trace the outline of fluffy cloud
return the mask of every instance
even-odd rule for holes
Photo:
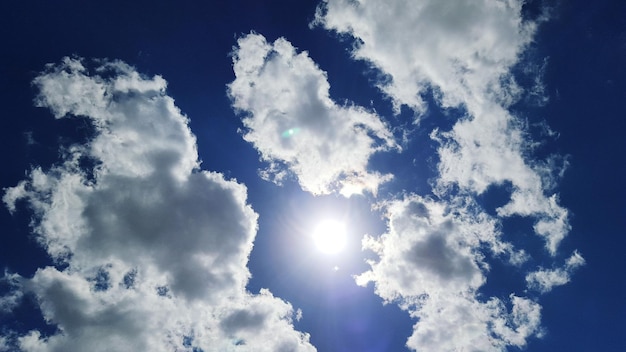
[[[395,147],[393,137],[387,127],[377,115],[360,107],[349,105],[340,106],[329,98],[329,84],[325,73],[310,59],[306,52],[298,52],[287,40],[280,38],[269,44],[264,37],[258,34],[249,34],[239,39],[233,55],[235,79],[228,87],[234,108],[244,113],[244,139],[254,145],[269,166],[262,174],[278,183],[290,172],[295,175],[302,188],[314,194],[326,194],[336,190],[347,196],[364,191],[376,193],[379,184],[390,179],[392,175],[382,175],[367,170],[368,160],[373,153]]]
[[[511,67],[518,63],[520,53],[531,42],[537,23],[521,19],[521,1],[460,1],[453,4],[439,1],[369,1],[327,0],[318,10],[315,23],[333,31],[350,35],[357,40],[353,54],[356,59],[366,60],[379,69],[387,78],[380,83],[380,89],[392,98],[398,111],[401,105],[406,105],[422,114],[426,109],[422,96],[432,89],[441,107],[463,107],[468,115],[459,120],[450,131],[433,131],[431,136],[441,144],[438,152],[440,157],[437,191],[442,192],[456,186],[465,191],[481,194],[491,186],[511,182],[514,188],[510,203],[499,210],[499,215],[505,217],[515,215],[532,216],[537,219],[535,232],[546,239],[546,248],[554,255],[559,244],[569,231],[568,212],[556,202],[556,194],[546,194],[546,189],[550,188],[552,175],[546,176],[545,165],[529,161],[527,157],[529,146],[522,123],[508,112],[507,106],[518,99],[522,90],[516,83],[510,72]]]
[[[485,283],[488,267],[480,250],[482,244],[488,243],[494,249],[493,242],[499,242],[498,235],[492,222],[476,220],[481,218],[461,213],[444,204],[415,195],[410,195],[401,200],[388,202],[385,206],[389,224],[387,233],[378,238],[367,237],[364,241],[364,247],[374,251],[379,259],[368,262],[372,269],[356,278],[358,284],[365,285],[369,282],[373,282],[378,295],[388,302],[396,302],[418,320],[406,345],[415,350],[455,351],[460,350],[483,351],[501,351],[508,345],[523,347],[528,337],[540,335],[540,305],[528,299],[511,295],[507,301],[494,297],[482,301],[476,291]],[[488,231],[492,236],[485,236]]]
[[[441,144],[438,151],[440,158],[438,167],[440,175],[436,182],[436,191],[441,194],[456,186],[464,192],[470,192],[478,195],[483,193],[491,187],[497,187],[510,183],[512,190],[509,203],[497,209],[497,214],[503,218],[515,215],[535,218],[536,222],[534,227],[535,233],[545,239],[547,250],[554,256],[560,243],[570,230],[568,210],[558,204],[558,194],[546,194],[546,190],[552,186],[553,175],[546,176],[544,165],[527,160],[525,156],[528,152],[525,135],[518,123],[505,109],[494,105],[469,119],[464,119],[456,123],[449,132],[434,131],[431,136]]]
[[[515,63],[522,49],[531,41],[535,28],[535,23],[522,21],[520,14],[521,2],[510,0],[502,1],[492,0],[444,2],[433,0],[414,1],[406,0],[389,2],[376,1],[326,0],[318,10],[314,23],[336,32],[348,34],[358,40],[353,51],[354,58],[366,60],[381,70],[388,77],[378,86],[393,99],[398,110],[402,104],[420,112],[426,110],[421,94],[432,88],[436,90],[440,101],[445,106],[455,106],[472,102],[478,103],[493,94],[502,99],[515,94],[516,86],[508,77],[508,69]],[[501,90],[506,84],[506,91]]]
[[[3,344],[26,351],[189,351],[193,350],[272,351],[313,351],[307,335],[293,330],[294,308],[265,290],[255,296],[244,289],[250,276],[247,263],[257,228],[257,215],[246,202],[246,187],[217,173],[199,170],[195,139],[187,125],[187,119],[165,93],[166,83],[161,77],[145,77],[120,61],[100,61],[90,72],[79,59],[65,58],[60,65],[51,65],[33,82],[40,92],[35,104],[50,109],[57,118],[86,117],[95,125],[95,132],[88,142],[64,149],[62,162],[46,170],[34,168],[27,179],[6,191],[3,199],[10,211],[16,211],[17,202],[24,201],[34,212],[32,225],[39,241],[60,266],[39,269],[31,279],[21,278],[23,290],[35,296],[46,321],[58,327],[58,333],[46,336],[35,330],[24,336],[6,338]]]
[[[506,303],[495,297],[486,302],[479,302],[473,298],[464,298],[456,296],[448,297],[440,297],[427,301],[415,315],[421,320],[415,325],[413,335],[407,340],[407,346],[418,351],[436,350],[441,351],[503,351],[508,346],[525,347],[528,336],[541,335],[540,323],[541,311],[539,305],[531,300],[511,295]],[[507,304],[512,307],[507,309]]]
[[[365,248],[372,250],[379,256],[380,261],[370,263],[372,270],[357,277],[357,283],[365,284],[369,281],[375,281],[377,293],[387,300],[391,301],[400,296],[440,295],[446,292],[464,292],[474,290],[485,282],[475,254],[465,239],[474,235],[471,224],[461,224],[443,204],[428,200],[415,195],[402,200],[389,202],[386,206],[389,225],[388,232],[379,238],[366,237],[363,243]]]

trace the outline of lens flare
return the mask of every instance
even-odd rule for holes
[[[300,128],[294,127],[296,128],[291,128],[284,131],[281,135],[282,138],[290,138],[299,133],[300,132]]]

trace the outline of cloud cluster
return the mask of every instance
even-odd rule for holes
[[[364,248],[374,251],[379,259],[369,261],[370,270],[356,277],[357,283],[364,286],[373,281],[377,294],[387,302],[396,302],[418,320],[406,346],[418,351],[427,350],[453,351],[469,349],[475,351],[500,351],[508,345],[522,347],[526,345],[527,338],[541,333],[540,323],[541,307],[532,300],[511,294],[508,300],[492,297],[485,301],[476,291],[485,283],[488,266],[480,249],[482,244],[491,241],[499,242],[497,236],[485,236],[486,233],[496,234],[494,223],[487,217],[478,217],[465,211],[454,210],[449,205],[416,195],[409,195],[400,200],[389,201],[384,205],[389,224],[387,232],[378,238],[365,237]]]
[[[440,193],[455,185],[464,191],[480,194],[490,187],[510,182],[514,188],[510,203],[499,209],[499,215],[504,217],[516,215],[537,217],[535,232],[546,239],[546,248],[554,255],[560,242],[570,229],[567,210],[558,204],[556,195],[544,193],[548,180],[542,179],[543,164],[530,162],[526,156],[529,145],[525,137],[524,124],[507,110],[507,106],[518,99],[522,88],[517,85],[509,70],[518,62],[520,54],[531,41],[537,25],[534,21],[523,21],[521,14],[521,1],[460,1],[453,4],[436,1],[397,1],[390,3],[379,1],[356,2],[344,0],[328,0],[319,8],[314,22],[328,29],[354,37],[357,42],[352,53],[356,59],[366,60],[376,67],[388,78],[379,86],[393,101],[397,109],[403,104],[422,114],[427,109],[421,96],[431,90],[442,107],[462,107],[468,113],[448,131],[433,131],[431,137],[440,143],[439,177],[435,189]]]
[[[379,259],[370,261],[371,270],[357,277],[358,284],[373,282],[379,295],[387,301],[396,302],[418,319],[407,345],[416,350],[460,350],[499,351],[509,345],[524,347],[527,337],[540,335],[540,307],[535,301],[512,294],[507,303],[496,297],[485,299],[475,293],[485,282],[489,267],[483,257],[483,244],[497,255],[507,252],[510,263],[519,266],[529,257],[525,252],[500,239],[501,223],[514,216],[533,218],[535,234],[544,239],[547,252],[555,258],[560,244],[570,230],[568,211],[559,204],[558,194],[553,193],[555,182],[562,173],[553,156],[544,161],[532,160],[534,143],[524,121],[510,112],[509,107],[521,97],[524,89],[517,84],[511,69],[519,63],[521,54],[532,41],[538,22],[521,18],[522,1],[493,0],[444,2],[433,0],[411,1],[375,1],[325,0],[319,7],[313,24],[354,40],[352,57],[370,63],[380,74],[379,89],[391,99],[397,113],[404,105],[415,111],[417,121],[428,115],[424,95],[431,94],[441,108],[456,108],[461,114],[450,130],[434,129],[429,136],[438,143],[438,174],[432,184],[436,201],[412,195],[385,203],[388,219],[388,231],[379,238],[366,238],[363,248],[373,250]],[[572,270],[585,262],[576,251],[564,267],[548,270],[541,268],[526,277],[528,287],[543,293],[555,286],[566,283]],[[478,198],[490,189],[505,186],[509,191],[508,200],[490,215],[478,205]],[[529,94],[539,94],[537,81]]]
[[[165,92],[167,82],[159,76],[145,77],[121,61],[98,61],[90,71],[81,59],[65,58],[59,65],[50,65],[33,82],[40,92],[35,103],[51,110],[57,118],[87,117],[96,129],[89,142],[64,148],[62,162],[46,170],[34,167],[26,180],[6,190],[3,200],[11,211],[16,211],[19,202],[25,202],[34,212],[32,225],[39,241],[59,265],[39,269],[32,278],[20,278],[21,291],[34,296],[46,321],[57,327],[57,332],[49,336],[35,330],[23,336],[3,337],[5,348],[27,351],[211,351],[313,351],[307,335],[294,330],[292,320],[296,315],[290,304],[274,297],[267,289],[253,295],[244,289],[250,276],[247,263],[257,228],[257,215],[247,203],[247,189],[218,173],[199,170],[195,139],[184,116]]]
[[[258,150],[263,160],[270,164],[263,173],[266,177],[278,183],[289,173],[295,175],[302,188],[314,194],[327,194],[336,190],[347,196],[365,191],[375,194],[380,184],[392,177],[367,170],[369,158],[374,152],[396,148],[392,133],[376,114],[361,107],[350,105],[339,105],[329,98],[329,85],[326,75],[305,52],[298,52],[286,39],[280,38],[269,44],[262,35],[253,33],[240,38],[233,54],[233,65],[236,78],[227,88],[234,108],[244,114],[243,121],[245,128],[243,137]]]
[[[247,202],[246,187],[218,173],[200,170],[195,139],[184,116],[166,93],[166,81],[159,76],[145,77],[123,62],[100,60],[89,70],[81,59],[65,58],[59,65],[50,65],[33,82],[40,92],[34,103],[51,111],[58,118],[86,117],[96,132],[87,142],[62,149],[62,161],[48,169],[32,168],[26,180],[5,191],[3,201],[12,213],[24,202],[34,213],[32,226],[38,240],[58,265],[39,269],[31,279],[5,273],[9,293],[0,299],[0,311],[10,311],[25,294],[35,297],[46,321],[58,328],[50,336],[36,330],[24,335],[0,336],[0,350],[49,351],[216,351],[313,351],[308,335],[295,330],[292,321],[300,316],[291,305],[263,289],[256,295],[245,290],[250,275],[247,265],[257,228],[257,215]],[[397,304],[417,320],[406,346],[419,351],[504,351],[508,346],[525,347],[530,337],[542,335],[540,304],[513,291],[507,296],[487,297],[481,292],[490,277],[488,258],[503,260],[515,270],[526,270],[530,254],[517,247],[524,239],[503,240],[501,230],[509,217],[524,217],[534,220],[533,231],[545,241],[546,263],[557,258],[559,246],[570,230],[568,210],[561,206],[553,188],[562,172],[554,155],[540,162],[532,158],[534,144],[524,121],[510,112],[510,106],[524,94],[511,71],[532,39],[538,23],[521,18],[521,0],[440,1],[323,0],[313,24],[354,39],[353,57],[371,63],[380,73],[379,89],[390,98],[398,114],[403,105],[415,111],[416,122],[428,115],[424,95],[432,95],[440,108],[455,108],[462,113],[449,130],[432,130],[429,137],[438,143],[437,177],[433,179],[431,196],[421,196],[404,189],[402,197],[381,202],[388,228],[382,236],[366,236],[362,246],[376,257],[368,261],[369,270],[355,277],[358,285],[372,284],[383,301]],[[319,195],[338,192],[346,196],[367,192],[375,195],[379,186],[394,176],[370,170],[368,163],[374,153],[399,149],[387,124],[374,112],[349,103],[339,104],[330,98],[328,77],[304,51],[300,52],[282,37],[270,43],[260,34],[252,33],[239,38],[232,54],[235,79],[226,87],[233,107],[242,117],[242,135],[269,165],[260,176],[277,183],[294,176],[303,190]],[[576,250],[561,266],[537,267],[525,275],[527,294],[544,293],[568,282],[573,272],[586,262]],[[508,190],[504,204],[493,211],[482,208],[479,197],[497,186]],[[529,94],[542,101],[539,80]]]

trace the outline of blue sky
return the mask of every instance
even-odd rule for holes
[[[626,96],[626,38],[625,5],[617,1],[326,1],[132,2],[5,2],[0,5],[0,34],[4,47],[0,69],[2,194],[0,263],[5,271],[0,283],[0,350],[13,351],[579,351],[623,351],[626,347],[624,230],[626,226],[623,101]],[[315,233],[328,220],[341,226],[323,230],[332,240],[321,247]],[[333,248],[343,236],[344,247]]]

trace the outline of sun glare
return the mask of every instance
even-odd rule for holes
[[[321,252],[329,254],[334,254],[343,250],[346,244],[346,232],[345,225],[341,222],[334,220],[326,220],[319,223],[312,234],[313,240],[316,246]]]

